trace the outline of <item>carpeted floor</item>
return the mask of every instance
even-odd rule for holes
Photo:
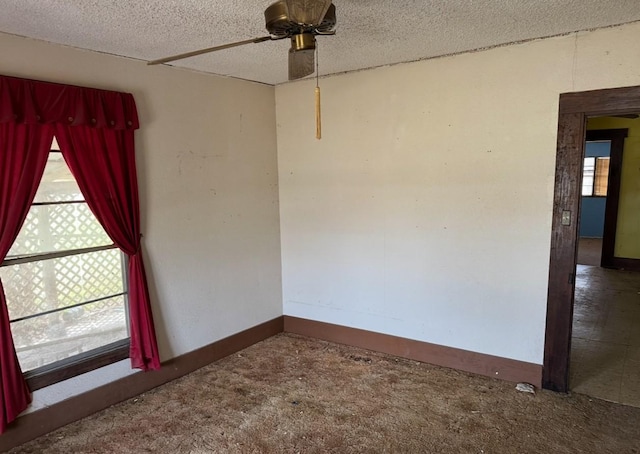
[[[390,356],[287,334],[281,334],[206,367],[187,376],[14,449],[13,453],[390,453],[640,453],[640,410],[579,395],[565,395],[542,391],[534,395],[516,391],[513,384],[436,367]]]

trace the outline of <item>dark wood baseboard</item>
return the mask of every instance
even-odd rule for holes
[[[640,271],[640,259],[625,258],[613,257],[606,267],[616,269],[623,270],[636,271]]]
[[[130,375],[82,394],[75,396],[49,407],[29,413],[17,419],[0,438],[0,452],[4,452],[65,425],[145,392],[196,370],[209,364],[277,334],[283,332],[283,317],[282,316],[253,327],[163,363],[160,370]]]
[[[542,365],[458,349],[379,333],[321,322],[288,316],[284,316],[284,331],[333,342],[367,349],[441,366],[513,382],[523,382],[530,383],[539,388],[542,382]]]

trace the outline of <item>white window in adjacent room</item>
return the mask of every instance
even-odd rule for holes
[[[127,291],[124,256],[107,235],[89,208],[54,140],[41,183],[22,229],[6,258],[0,265],[0,272],[7,300],[11,329],[20,364],[24,372],[74,367],[78,359],[90,360],[100,353],[116,347],[122,351],[128,344],[128,325],[126,307]]]
[[[582,190],[582,196],[600,196],[604,197],[607,195],[610,157],[586,157],[584,160]]]

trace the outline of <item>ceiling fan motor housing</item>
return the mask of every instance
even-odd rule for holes
[[[281,38],[292,37],[299,34],[331,34],[335,31],[336,21],[335,6],[331,3],[325,15],[319,23],[313,24],[305,24],[294,21],[290,15],[286,0],[280,0],[267,7],[265,14],[266,30],[276,38]]]
[[[296,80],[313,73],[315,69],[314,58],[316,47],[315,35],[330,35],[335,33],[336,20],[335,7],[330,0],[278,0],[265,9],[265,17],[266,27],[273,39],[291,38],[291,46],[289,50],[289,62],[288,66],[289,80]]]

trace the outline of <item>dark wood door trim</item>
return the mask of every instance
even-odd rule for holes
[[[640,113],[640,87],[626,87],[560,95],[555,185],[552,225],[546,326],[543,368],[543,388],[564,392],[568,391],[568,379],[574,294],[575,271],[577,250],[578,220],[581,192],[582,165],[584,153],[586,117],[591,116],[601,116]],[[562,220],[564,211],[571,212],[571,225],[563,225]]]
[[[624,87],[618,88],[587,91],[561,94],[559,110],[560,114],[570,113],[585,114],[588,116],[603,116],[631,114],[635,114],[639,113],[638,108],[640,104],[640,92],[637,87]]]
[[[602,130],[587,130],[586,135],[586,141],[601,141],[606,140],[611,141],[610,154],[610,161],[608,187],[605,214],[603,240],[601,262],[601,267],[614,267],[614,254],[617,225],[620,187],[623,154],[625,138],[628,136],[628,129],[606,129]]]
[[[586,118],[584,114],[576,113],[560,114],[559,121],[552,228],[545,348],[543,371],[543,387],[566,393],[568,380],[568,364],[571,342],[571,329],[573,310],[574,287],[579,217],[580,192],[584,151]],[[563,225],[563,212],[567,212],[570,217],[570,225]]]

